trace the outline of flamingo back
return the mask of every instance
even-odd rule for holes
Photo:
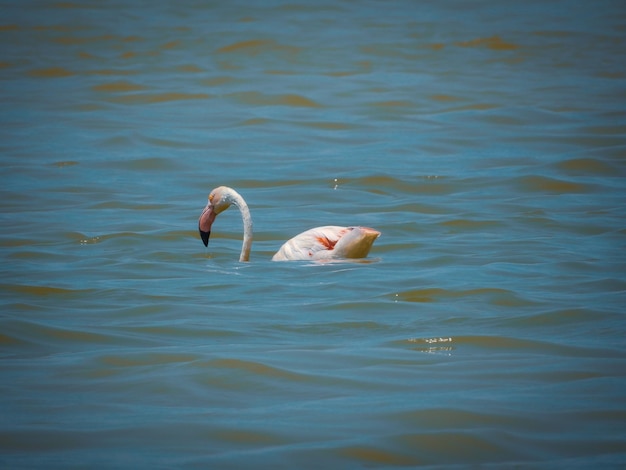
[[[272,259],[274,261],[297,260],[317,260],[337,258],[359,258],[367,256],[374,241],[380,234],[377,230],[362,227],[323,226],[308,230],[292,238],[282,245]]]

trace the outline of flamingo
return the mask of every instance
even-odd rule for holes
[[[367,256],[373,243],[379,237],[380,232],[371,228],[356,226],[345,227],[337,226],[323,226],[310,229],[285,242],[271,260],[276,261],[299,260],[323,260],[349,258],[362,258]],[[238,207],[242,216],[244,231],[240,261],[249,261],[253,235],[251,214],[247,204],[242,196],[231,187],[221,186],[212,190],[208,198],[208,202],[201,215],[198,222],[200,236],[205,246],[208,246],[212,225],[218,215],[232,205]]]

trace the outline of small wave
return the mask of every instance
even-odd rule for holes
[[[188,340],[192,338],[198,338],[205,340],[209,338],[213,339],[232,338],[245,336],[244,332],[239,332],[227,329],[218,329],[214,328],[208,329],[203,326],[181,326],[169,325],[165,326],[153,325],[145,326],[127,326],[119,331],[134,335],[139,335],[163,341],[171,340],[173,338],[180,340]],[[155,308],[151,305],[140,310],[145,310],[144,314],[153,314]]]
[[[471,411],[458,408],[425,408],[399,413],[393,417],[395,420],[419,429],[438,430],[455,429],[482,426],[487,427],[502,426],[514,428],[525,428],[532,429],[536,424],[535,417],[531,418],[514,414],[501,414]]]
[[[205,100],[211,98],[211,95],[204,93],[167,92],[168,93],[136,93],[120,95],[107,98],[107,101],[119,104],[134,105],[140,105],[161,103],[173,101],[190,100]]]
[[[52,67],[40,69],[35,69],[30,71],[30,75],[34,77],[41,78],[59,78],[66,77],[74,75],[74,72],[71,71],[59,66]]]
[[[226,95],[244,104],[258,106],[287,106],[294,107],[317,108],[323,107],[320,104],[304,96],[296,94],[276,94],[274,95],[251,91],[252,92],[241,92],[233,93]]]
[[[458,42],[454,44],[460,47],[485,47],[492,50],[503,51],[511,50],[515,50],[520,47],[516,44],[505,41],[497,35],[486,38],[479,38],[471,40]]]
[[[74,46],[78,45],[83,46],[89,44],[102,42],[103,43],[108,43],[113,41],[118,42],[134,42],[141,39],[137,36],[119,36],[107,34],[100,36],[69,36],[69,35],[57,37],[53,39],[54,42],[65,46]]]
[[[534,175],[517,178],[516,180],[518,187],[525,191],[532,192],[563,194],[576,193],[586,193],[591,192],[592,188],[590,185],[541,176]]]
[[[410,338],[406,340],[393,343],[399,345],[405,345],[417,351],[427,352],[433,348],[437,349],[442,347],[446,350],[466,351],[477,349],[488,351],[500,351],[508,353],[523,351],[530,353],[548,355],[568,357],[609,357],[622,356],[622,354],[612,350],[560,344],[552,342],[538,340],[500,336],[476,335],[458,336],[435,338]]]
[[[386,108],[407,107],[411,107],[416,106],[411,101],[405,100],[390,100],[386,101],[382,101],[376,102],[371,103],[372,106],[377,107]]]
[[[548,311],[544,311],[525,316],[518,316],[511,318],[502,319],[504,324],[516,327],[536,327],[559,326],[570,326],[583,322],[595,322],[608,320],[610,315],[598,311],[580,308],[574,309],[560,309]]]
[[[128,232],[118,232],[96,235],[87,235],[77,232],[71,232],[66,234],[67,238],[82,245],[89,245],[102,243],[111,240],[120,239],[118,240],[130,241],[134,239],[140,242],[144,235],[137,232]],[[103,203],[97,206],[99,208],[118,208],[128,209],[128,206],[119,206],[112,202],[108,203]],[[130,206],[135,210],[144,210],[148,208],[142,207]]]
[[[416,302],[434,302],[447,299],[470,298],[481,298],[494,305],[507,306],[521,306],[532,305],[533,303],[525,299],[521,298],[513,292],[505,289],[497,288],[480,288],[464,290],[451,290],[433,287],[432,288],[414,289],[391,294],[387,297],[395,301]]]
[[[617,168],[601,160],[590,158],[576,158],[559,162],[555,164],[556,168],[569,174],[578,175],[603,175],[607,176],[614,175],[619,175],[620,173]]]
[[[368,334],[378,331],[388,331],[390,327],[382,323],[371,321],[345,321],[347,322],[323,323],[316,323],[301,325],[279,325],[275,327],[276,330],[295,334],[299,334],[307,336],[312,335],[320,335],[326,337],[329,335],[343,335],[349,332],[362,331]]]
[[[548,353],[554,353],[558,355],[570,355],[576,351],[576,349],[543,341],[515,338],[511,337],[499,336],[474,335],[476,336],[458,336],[454,338],[455,343],[460,346],[477,347],[481,349],[498,350],[506,350],[510,351],[523,349],[524,350]]]
[[[18,294],[23,294],[35,296],[55,296],[78,297],[91,294],[95,292],[95,289],[73,289],[41,285],[13,284],[1,284],[0,288],[6,291]]]
[[[405,449],[411,449],[411,455],[419,455],[422,463],[453,463],[466,465],[473,462],[479,463],[494,462],[511,459],[514,454],[505,446],[501,444],[494,438],[483,437],[474,432],[449,432],[433,433],[429,432],[405,434],[392,439]]]
[[[190,363],[199,359],[199,356],[192,354],[157,352],[152,353],[141,353],[129,355],[128,354],[120,355],[106,355],[100,356],[98,360],[105,367],[122,368],[131,368],[156,365],[161,366],[165,364]]]
[[[112,160],[102,164],[102,167],[108,169],[119,169],[141,171],[151,170],[158,171],[166,171],[177,170],[181,168],[181,163],[170,158],[162,157],[149,157],[147,158],[142,158],[121,160]],[[143,138],[148,142],[162,146],[169,147],[178,147],[184,144],[175,141],[147,138]]]
[[[432,338],[411,338],[407,340],[407,342],[415,345],[411,349],[418,351],[432,354],[449,353],[455,349],[453,342],[453,338],[449,337],[434,337]]]
[[[9,347],[3,354],[15,353],[20,355],[32,353],[41,348],[45,349],[55,346],[60,346],[65,350],[70,347],[77,346],[81,348],[87,345],[91,348],[100,345],[120,344],[124,341],[115,335],[100,332],[96,332],[80,327],[57,327],[34,321],[13,320],[4,324],[3,343]],[[24,348],[25,344],[29,347]]]
[[[265,431],[248,430],[232,428],[221,428],[210,432],[211,436],[221,441],[224,441],[230,444],[245,445],[254,445],[273,446],[287,443],[291,441],[285,437],[281,436]]]
[[[377,194],[392,194],[396,195],[399,193],[418,195],[440,195],[454,192],[455,184],[443,176],[437,175],[431,175],[417,176],[413,178],[399,178],[388,175],[375,175],[355,178],[346,177],[341,179],[341,187],[349,185],[363,188]]]
[[[105,83],[98,85],[94,85],[91,90],[102,92],[112,93],[116,93],[134,91],[145,90],[147,87],[130,82],[126,81],[114,81],[116,82]]]
[[[219,54],[240,54],[252,56],[255,56],[261,53],[270,53],[274,52],[283,53],[289,53],[291,54],[299,52],[299,48],[292,46],[288,46],[282,45],[273,40],[265,39],[253,39],[233,43],[222,47],[221,47],[215,51]]]
[[[300,126],[308,127],[316,129],[336,131],[350,130],[355,128],[354,125],[341,122],[319,121],[303,121],[298,123],[299,127]]]
[[[267,378],[278,379],[297,382],[308,382],[312,380],[311,376],[271,366],[258,362],[239,359],[227,358],[211,360],[209,364],[212,368],[221,369],[225,369],[233,371],[239,370],[253,375]]]
[[[377,466],[381,465],[390,466],[413,466],[422,464],[423,462],[415,457],[406,454],[402,452],[393,451],[369,446],[347,446],[337,449],[336,452],[342,457],[358,462],[362,465],[369,466]]]
[[[445,221],[440,223],[443,226],[459,231],[476,230],[489,229],[503,225],[502,222],[495,220],[479,220],[457,219]]]

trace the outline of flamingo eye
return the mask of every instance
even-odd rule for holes
[[[209,196],[209,202],[213,202],[214,196],[214,195],[212,192]]]

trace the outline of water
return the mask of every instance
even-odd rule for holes
[[[617,468],[626,460],[626,346],[625,342],[626,10],[622,2],[406,2],[293,2],[19,2],[0,5],[0,112],[1,200],[0,465],[7,468],[293,468],[432,467]],[[365,263],[271,263],[270,258],[286,239],[315,225],[368,225],[383,232]],[[250,263],[239,263],[241,220],[235,209],[218,216],[208,250],[203,247],[195,225],[210,189],[220,185],[233,186],[249,201],[256,230]]]

